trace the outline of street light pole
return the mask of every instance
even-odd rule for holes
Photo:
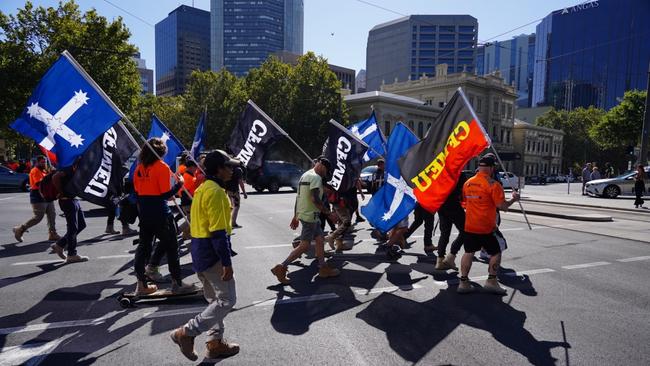
[[[647,96],[646,94],[645,107],[644,120],[641,138],[641,148],[638,160],[640,164],[646,165],[648,160],[648,135],[650,132],[650,63],[649,61],[648,73]]]

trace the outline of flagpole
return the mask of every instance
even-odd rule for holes
[[[295,145],[304,155],[304,156],[308,158],[310,162],[313,162],[313,159],[298,145],[296,141],[291,138],[286,131],[285,131],[269,116],[251,100],[250,99],[246,102],[249,104],[254,108],[261,114],[277,129]]]
[[[487,133],[483,127],[478,117],[475,113],[461,87],[458,88],[459,93],[463,99],[473,117],[477,122],[484,134],[484,135],[488,137],[489,146],[494,153],[501,167],[506,168],[502,161],[497,151]],[[531,226],[526,213],[520,200],[518,200],[519,206],[527,224],[530,230],[532,230]],[[505,176],[511,189],[515,190],[510,178],[506,172]]]
[[[351,137],[356,141],[372,151],[376,154],[384,160],[384,156],[373,148],[360,139],[356,136],[349,130],[335,120],[334,119],[330,119],[330,123]]]
[[[144,141],[144,143],[154,154],[158,159],[162,160],[162,157],[158,155],[158,154],[134,125],[126,115],[110,98],[86,71],[66,49],[61,53],[75,68],[84,78],[87,82],[91,84],[99,94],[105,101],[127,124],[131,126]],[[189,224],[189,220],[182,209],[178,205],[174,196],[173,201],[177,208],[188,222]],[[175,174],[171,175],[175,181],[179,181]],[[184,186],[183,187],[184,191],[189,194]]]

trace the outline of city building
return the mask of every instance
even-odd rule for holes
[[[147,69],[145,60],[140,58],[142,57],[138,51],[132,58],[133,61],[136,62],[141,84],[142,91],[140,92],[143,94],[154,94],[154,75],[152,69]]]
[[[650,10],[650,0],[589,0],[577,5],[554,11],[542,20],[536,28],[535,61],[533,84],[533,106],[553,106],[558,109],[571,110],[575,108],[592,106],[608,109],[618,104],[618,98],[622,98],[625,91],[632,89],[646,90],[647,86],[648,61],[650,60],[650,43],[648,39],[650,24],[647,20]]]
[[[399,121],[406,125],[420,138],[424,137],[429,128],[443,109],[429,105],[426,105],[423,101],[409,97],[378,91],[373,91],[349,95],[343,98],[349,111],[350,122],[355,123],[367,119],[374,110],[376,119],[379,127],[384,135],[388,137]]]
[[[511,160],[516,158],[512,134],[514,122],[514,108],[517,95],[513,87],[505,83],[499,72],[482,76],[467,72],[448,74],[448,68],[446,64],[436,65],[435,77],[425,77],[415,80],[382,85],[380,90],[421,100],[426,104],[442,109],[459,87],[462,87],[481,122],[490,136],[495,147],[500,154],[507,170],[511,170],[513,165]]]
[[[297,54],[303,54],[303,29],[304,7],[303,0],[261,0],[253,1],[211,0],[211,16],[210,21],[211,43],[211,52],[210,56],[211,68],[216,71],[225,68],[237,76],[245,76],[250,69],[259,67],[268,57],[271,53],[284,50]]]
[[[350,91],[349,93],[355,93],[355,70],[331,64],[328,63],[329,68],[336,76],[339,81],[341,81],[341,88]],[[286,51],[280,51],[278,52],[274,52],[272,55],[277,58],[281,61],[295,66],[298,62],[300,55]]]
[[[507,84],[514,86],[518,95],[517,104],[520,107],[530,107],[532,100],[532,87],[534,64],[535,42],[535,34],[529,35],[521,35],[514,37],[510,40],[490,42],[491,43],[477,47],[477,62],[476,69],[478,75],[484,75],[499,71]]]
[[[516,108],[515,113],[515,118],[519,120],[533,124],[535,124],[538,117],[546,113],[553,108],[548,106],[544,106],[542,107],[520,108]]]
[[[416,80],[424,76],[430,77],[435,76],[435,65],[444,63],[448,65],[451,72],[459,72],[464,70],[468,72],[474,72],[475,65],[478,28],[477,18],[467,15],[412,15],[378,25],[371,29],[368,36],[366,55],[366,87],[367,91],[380,90],[381,84]]]
[[[516,153],[520,155],[521,159],[514,161],[513,172],[520,176],[524,176],[559,175],[568,173],[562,171],[562,156],[564,131],[538,126],[515,118],[513,132],[513,139]]]
[[[362,93],[367,91],[366,84],[366,71],[362,68],[357,74],[355,79],[356,93]]]
[[[182,5],[171,12],[167,17],[155,25],[156,88],[156,94],[160,96],[171,96],[183,93],[192,71],[197,70],[204,71],[209,70],[210,62],[210,35],[209,31],[210,21],[210,12],[184,5]]]

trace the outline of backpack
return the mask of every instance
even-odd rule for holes
[[[43,199],[47,202],[51,202],[57,199],[59,192],[54,184],[52,179],[54,172],[48,173],[50,174],[45,175],[43,179],[39,182],[39,192]]]

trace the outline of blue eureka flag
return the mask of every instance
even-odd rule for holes
[[[380,156],[379,154],[386,156],[386,142],[384,137],[376,122],[376,119],[374,111],[368,119],[357,123],[350,126],[349,129],[355,136],[366,143],[369,147],[363,158],[364,163]]]
[[[413,194],[413,190],[407,184],[401,176],[398,161],[419,139],[402,123],[398,123],[388,139],[388,150],[386,158],[385,181],[384,185],[374,194],[368,204],[360,209],[362,213],[374,227],[383,232],[387,232],[410,214],[414,209],[417,202]]]
[[[205,113],[202,113],[201,117],[198,124],[192,144],[190,152],[191,155],[196,161],[201,151],[204,147],[205,133],[205,117],[206,117]]]
[[[116,111],[84,75],[84,72],[65,50],[60,57],[46,73],[34,90],[25,108],[19,118],[11,124],[11,128],[35,141],[44,148],[56,154],[59,168],[64,168],[69,166],[92,145],[94,141],[121,119]]]
[[[153,138],[155,137],[160,138],[167,144],[167,152],[162,160],[169,166],[172,171],[176,172],[176,157],[180,155],[185,150],[183,146],[179,141],[163,123],[154,115],[152,115],[152,125],[147,139]],[[143,149],[148,147],[145,145]]]

